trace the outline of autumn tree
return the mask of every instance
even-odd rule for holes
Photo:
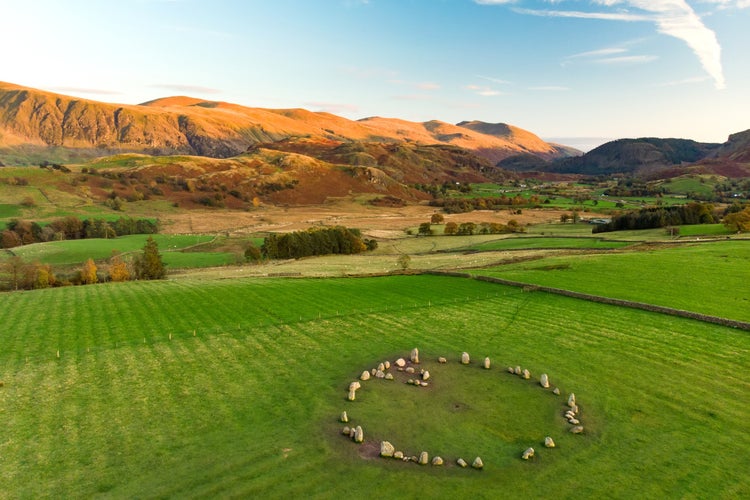
[[[23,288],[23,283],[24,271],[27,265],[20,256],[14,255],[7,260],[5,265],[7,273],[9,277],[9,288],[13,290],[18,290],[19,288]]]
[[[442,214],[438,213],[434,213],[431,217],[431,223],[434,224],[442,224],[444,221],[444,217]]]
[[[165,278],[166,273],[165,264],[163,263],[161,255],[159,251],[157,242],[150,236],[149,236],[143,249],[143,253],[135,258],[134,265],[136,279],[152,280]]]
[[[728,214],[724,218],[724,225],[738,232],[746,232],[750,231],[750,206],[741,211]]]
[[[424,223],[421,223],[418,230],[418,234],[423,235],[431,235],[432,233],[431,224],[428,222]]]
[[[448,222],[445,226],[444,230],[444,234],[447,235],[453,235],[457,234],[458,230],[458,224],[454,222]]]
[[[84,284],[93,284],[98,282],[97,274],[97,267],[93,260],[94,259],[89,258],[83,265],[81,272],[81,282]]]
[[[261,249],[256,246],[253,242],[249,242],[245,250],[244,254],[246,261],[250,262],[254,262],[256,263],[261,260],[262,256]]]
[[[46,264],[41,264],[37,263],[34,267],[35,267],[35,278],[33,286],[38,289],[47,288],[55,285],[56,282],[56,278],[52,270],[50,265]]]
[[[411,261],[411,257],[407,254],[402,254],[398,257],[397,262],[398,264],[401,269],[405,270],[409,268]]]
[[[113,250],[110,260],[109,271],[109,277],[112,282],[122,282],[130,280],[130,273],[126,262],[122,259],[121,255],[117,250]]]

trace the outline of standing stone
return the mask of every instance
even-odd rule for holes
[[[354,390],[350,390],[348,394],[348,400],[350,401],[354,401],[356,398],[356,391]]]
[[[581,422],[577,419],[575,418],[571,418],[567,421],[572,425],[579,425],[580,423]]]
[[[370,372],[368,371],[363,371],[360,377],[360,380],[365,381],[369,380],[371,376]]]
[[[528,369],[524,369],[522,373],[522,378],[526,380],[528,380],[531,378],[531,374]]]
[[[507,369],[508,373],[513,374],[514,374],[514,368],[511,366],[510,365]]]
[[[548,375],[545,373],[540,376],[540,385],[544,388],[548,388],[550,387]]]
[[[385,378],[385,374],[383,371],[379,370],[376,371],[375,377],[379,379],[383,379]]]
[[[417,348],[415,348],[411,351],[410,356],[410,358],[411,362],[415,364],[419,364],[419,352]]]
[[[522,459],[527,460],[528,460],[534,456],[535,452],[536,451],[532,448],[534,447],[530,447],[524,451],[522,455]]]
[[[461,363],[465,365],[469,364],[470,362],[470,357],[468,353],[467,352],[463,352],[461,356]]]
[[[419,456],[418,463],[421,465],[427,465],[429,462],[429,456],[427,452],[426,451],[422,451]]]
[[[483,463],[480,457],[476,457],[472,464],[472,467],[476,469],[482,469],[483,467]]]
[[[350,427],[346,426],[345,426],[342,431],[342,434],[345,435],[349,436],[351,435],[351,431]]]
[[[439,356],[438,361],[440,364],[444,364],[447,363],[447,359],[444,357],[440,357]]]
[[[555,446],[555,444],[553,440],[550,436],[546,436],[544,442],[544,446],[548,448],[554,448]]]
[[[404,459],[404,453],[401,451],[395,451],[392,458],[402,460]]]
[[[517,375],[521,375],[522,371],[520,366],[517,365],[514,369],[514,373]]]
[[[344,423],[348,423],[349,421],[349,419],[346,411],[343,411],[340,417],[340,422]]]
[[[361,388],[361,384],[357,381],[354,381],[350,383],[349,387],[349,391],[355,391]]]
[[[414,374],[415,372],[415,371],[414,367],[410,366],[408,367],[406,367],[405,372],[410,374]]]
[[[570,432],[574,434],[579,434],[583,433],[584,429],[583,426],[579,425],[572,428],[571,428]]]
[[[395,448],[394,447],[390,442],[386,441],[382,441],[380,445],[380,456],[383,457],[393,457],[395,452]]]
[[[383,364],[384,364],[384,366],[385,370],[391,369],[390,368],[391,365],[390,362],[386,360]]]
[[[558,395],[560,395],[561,392],[559,388],[556,387],[555,389],[554,387],[553,394]]]
[[[406,366],[406,361],[402,358],[398,358],[394,363],[397,367],[402,368],[405,366]]]
[[[572,408],[572,407],[576,406],[576,398],[574,393],[571,393],[568,398],[567,405]]]
[[[463,468],[467,467],[468,465],[468,464],[463,458],[459,458],[456,463],[457,463],[457,465]]]
[[[394,380],[394,378],[393,374],[389,373],[388,372],[385,376],[385,380]]]
[[[444,464],[444,460],[440,457],[439,456],[435,456],[432,460],[432,462],[431,462],[433,466],[441,466]]]
[[[361,426],[357,426],[355,430],[354,439],[354,441],[358,443],[362,443],[364,441],[364,437],[363,430]]]
[[[490,359],[489,357],[485,357],[483,364],[483,367],[486,369],[490,369],[491,363]]]
[[[384,372],[386,368],[385,367],[384,363],[380,363],[377,368],[378,371],[382,371]]]
[[[422,380],[426,381],[427,380],[430,378],[430,372],[426,370],[422,373]]]

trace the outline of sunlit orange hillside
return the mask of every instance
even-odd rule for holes
[[[467,149],[493,162],[521,152],[534,154],[549,159],[569,155],[564,149],[547,143],[530,132],[508,125],[470,122],[454,125],[438,121],[419,123],[387,118],[371,118],[355,121],[327,113],[296,109],[273,109],[251,108],[229,103],[209,101],[182,96],[158,99],[139,105],[125,105],[97,102],[23,87],[8,83],[0,83],[0,148],[24,145],[39,147],[59,147],[77,150],[101,150],[105,152],[146,152],[152,154],[187,154],[215,157],[231,157],[246,151],[251,146],[300,137],[343,142],[360,141],[386,143],[409,142],[423,145],[440,144],[456,146]]]

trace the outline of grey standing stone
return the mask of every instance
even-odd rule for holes
[[[485,357],[483,363],[483,367],[486,369],[490,369],[491,363],[490,359],[489,357]]]
[[[572,408],[572,407],[576,406],[576,398],[574,393],[570,393],[569,397],[568,398],[567,405]]]
[[[348,423],[349,421],[349,419],[346,411],[343,411],[341,414],[340,418],[340,422],[344,423]]]
[[[429,456],[427,452],[426,451],[422,451],[419,456],[418,463],[421,465],[427,465],[429,462]]]
[[[483,463],[480,457],[476,457],[472,464],[472,467],[476,469],[482,469],[483,467]]]
[[[412,363],[419,364],[419,351],[416,347],[411,351],[410,355],[410,359]]]
[[[440,457],[439,456],[435,456],[432,460],[432,462],[431,462],[433,466],[441,466],[444,464],[444,460]]]
[[[570,432],[574,434],[582,434],[584,430],[584,427],[580,425],[579,425],[570,429]]]
[[[392,458],[402,460],[404,459],[404,453],[401,451],[395,451]]]
[[[555,387],[553,390],[553,394],[558,395],[560,395],[561,392],[559,388]]]
[[[394,447],[390,442],[386,441],[382,441],[380,445],[380,456],[383,457],[393,457],[395,452],[395,448]]]
[[[364,441],[364,437],[363,430],[361,426],[357,426],[355,430],[354,441],[358,443],[362,443]]]
[[[467,352],[463,352],[461,355],[461,363],[465,365],[469,364],[470,362],[470,357],[468,353]]]
[[[529,370],[528,369],[524,369],[522,373],[522,378],[526,380],[528,380],[531,378],[531,374]]]
[[[350,390],[348,394],[348,400],[351,401],[355,401],[356,397],[356,391],[354,390]]]
[[[456,463],[457,463],[457,465],[463,468],[465,468],[469,465],[468,464],[463,458],[459,458]]]
[[[545,373],[540,376],[540,385],[544,388],[548,388],[550,387],[548,375]]]
[[[365,381],[369,380],[371,376],[370,372],[368,371],[363,371],[360,377],[360,380]]]
[[[550,436],[546,436],[544,442],[544,446],[548,448],[554,448],[555,446],[555,444],[553,440]]]
[[[399,358],[394,362],[396,366],[402,368],[405,366],[406,366],[406,362],[403,358]]]
[[[426,381],[427,380],[430,378],[430,372],[426,370],[422,373],[422,380]]]
[[[534,457],[535,451],[533,447],[529,447],[524,451],[522,455],[522,459],[527,460],[531,459],[530,458]]]

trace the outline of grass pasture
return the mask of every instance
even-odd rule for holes
[[[648,303],[744,321],[750,321],[750,244],[747,240],[723,240],[711,242],[658,246],[639,251],[590,255],[575,255],[548,257],[541,261],[510,264],[482,270],[477,273],[521,282],[565,289],[602,296]]]
[[[0,481],[3,497],[245,497],[368,498],[380,491],[406,496],[496,498],[510,491],[529,497],[695,497],[738,498],[750,495],[745,466],[750,458],[748,383],[750,336],[745,332],[652,313],[624,309],[464,279],[429,276],[394,276],[385,278],[190,280],[94,285],[4,295],[0,336],[0,416]],[[338,415],[344,410],[364,427],[366,441],[390,437],[409,452],[451,455],[463,449],[478,450],[486,465],[482,472],[450,466],[439,468],[361,457],[367,445],[360,447],[342,436]],[[434,384],[426,391],[375,380],[364,382],[355,402],[346,402],[346,387],[358,374],[384,360],[404,356],[416,345],[427,363],[442,354],[451,360],[445,369],[435,368]],[[578,396],[585,435],[569,436],[550,413],[565,400],[506,373],[503,367],[517,364],[549,375],[553,384]],[[464,349],[472,354],[474,364],[461,368],[455,361]],[[538,456],[528,463],[518,458],[527,445],[536,447]],[[539,444],[548,431],[559,447],[548,451]],[[494,360],[490,372],[477,367],[484,355]]]

